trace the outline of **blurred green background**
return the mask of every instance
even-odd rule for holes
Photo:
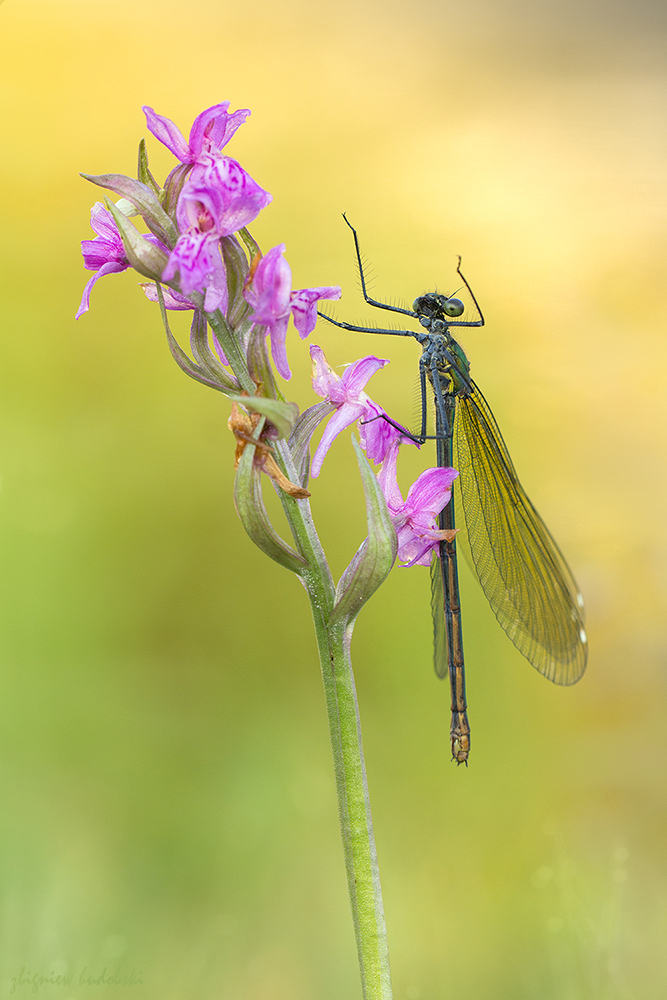
[[[147,132],[140,106],[146,102],[188,131],[195,114],[219,100],[253,111],[228,150],[275,198],[251,229],[265,251],[284,240],[296,287],[340,283],[345,291],[336,315],[356,323],[372,318],[359,293],[345,210],[361,234],[377,296],[409,300],[428,289],[453,290],[457,253],[485,311],[488,325],[461,338],[529,492],[567,554],[588,601],[589,671],[575,689],[557,689],[530,668],[499,629],[467,567],[462,572],[473,752],[468,770],[450,764],[448,691],[432,672],[427,571],[397,569],[359,618],[353,648],[397,999],[414,1000],[661,1000],[667,995],[666,748],[665,320],[667,260],[665,6],[656,0],[589,2],[371,0],[240,4],[7,0],[0,9],[1,184],[0,601],[1,986],[9,994],[18,976],[73,974],[70,986],[42,984],[37,995],[67,1000],[125,993],[147,1000],[329,1000],[360,995],[340,843],[323,697],[307,601],[297,581],[252,548],[232,509],[233,448],[225,399],[187,379],[170,359],[158,316],[129,272],[104,279],[93,292],[90,314],[73,319],[86,278],[79,249],[97,193],[77,173],[134,172],[138,140],[147,135],[153,171],[162,179],[175,161]],[[342,570],[365,534],[361,487],[349,440],[341,437],[314,486],[312,507],[335,572]],[[320,324],[312,337],[336,366],[372,352],[393,360],[368,389],[398,419],[413,420],[417,345],[345,334]],[[313,402],[306,345],[290,333],[291,397],[304,407]],[[105,970],[142,979],[129,987],[79,983]],[[431,461],[426,450],[403,460],[405,486]]]

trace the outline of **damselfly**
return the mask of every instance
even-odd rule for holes
[[[465,305],[460,299],[431,291],[415,299],[412,311],[377,301],[368,295],[357,233],[344,216],[353,233],[363,295],[369,305],[418,320],[420,330],[376,329],[339,322],[321,313],[330,323],[349,331],[414,337],[422,348],[419,369],[421,396],[421,431],[412,438],[422,444],[427,440],[427,382],[431,384],[435,407],[435,435],[438,467],[452,466],[460,472],[455,484],[455,503],[462,508],[473,564],[485,595],[501,626],[520,652],[548,679],[560,685],[574,684],[583,674],[587,658],[587,640],[584,624],[583,599],[563,555],[521,485],[497,423],[481,391],[470,376],[470,364],[451,332],[453,327],[482,327],[485,321],[479,305],[458,264],[457,271],[477,310],[478,319],[464,320]],[[449,676],[451,689],[451,754],[458,763],[467,762],[470,746],[470,727],[468,727],[456,540],[439,542],[439,554],[432,560],[431,577],[435,670],[439,677]],[[451,501],[439,516],[439,528],[455,528],[455,505]]]

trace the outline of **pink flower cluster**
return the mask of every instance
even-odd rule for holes
[[[177,178],[183,181],[174,215],[180,236],[172,250],[162,247],[170,257],[160,278],[173,286],[165,290],[165,304],[168,309],[194,309],[195,305],[189,297],[196,293],[204,295],[203,309],[207,314],[219,309],[225,314],[228,304],[227,274],[220,250],[220,240],[246,228],[272,200],[271,195],[260,187],[238,162],[221,152],[250,113],[247,109],[230,113],[228,100],[204,111],[194,120],[188,142],[174,123],[147,106],[143,107],[149,130],[181,161],[165,181],[165,189]],[[266,328],[277,370],[286,380],[291,377],[286,351],[286,335],[290,314],[301,337],[309,336],[317,321],[316,303],[320,299],[340,298],[340,287],[330,286],[291,291],[291,269],[284,258],[285,244],[279,244],[260,259],[244,292],[245,299],[251,306],[253,323]],[[130,266],[114,219],[101,203],[96,203],[90,222],[98,236],[81,244],[85,267],[96,272],[86,286],[76,318],[88,310],[90,293],[97,280],[104,275],[125,270]],[[157,293],[154,285],[145,285],[146,295],[155,302]]]
[[[187,296],[194,292],[205,293],[204,308],[207,313],[219,308],[224,312],[227,306],[227,288],[226,275],[219,249],[219,240],[238,231],[251,223],[272,199],[236,161],[222,154],[222,150],[250,114],[247,109],[229,114],[227,101],[203,111],[193,123],[187,143],[176,125],[147,106],[143,108],[149,129],[176,157],[182,164],[191,168],[178,200],[176,216],[180,235],[161,278],[168,282],[178,275],[181,295]]]
[[[398,557],[407,566],[430,564],[434,551],[450,532],[436,527],[436,518],[451,499],[451,485],[459,473],[452,468],[431,468],[424,471],[410,488],[404,501],[397,480],[397,458],[401,442],[416,443],[408,431],[391,421],[383,410],[369,398],[364,389],[371,376],[390,362],[370,355],[349,366],[341,377],[333,371],[320,347],[313,345],[310,349],[313,369],[312,382],[315,392],[337,407],[326,427],[312,461],[311,476],[318,477],[326,454],[334,440],[345,428],[358,421],[362,447],[371,461],[381,466],[378,476],[398,538]]]

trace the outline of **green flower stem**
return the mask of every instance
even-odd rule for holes
[[[308,500],[294,500],[280,490],[282,504],[299,553],[307,560],[308,567],[299,575],[310,600],[323,679],[332,750],[344,854],[361,975],[364,1000],[392,1000],[387,937],[364,758],[359,714],[350,653],[352,627],[330,622],[336,597],[334,582],[313,521]],[[220,324],[217,314],[207,316],[242,387],[252,395],[256,387],[249,376],[245,360],[224,320]],[[287,441],[282,440],[275,443],[274,456],[288,477],[296,483],[298,476]]]
[[[319,605],[310,597],[321,663],[335,772],[341,830],[364,1000],[391,1000],[392,995],[387,936],[363,750],[360,720],[350,653],[351,628],[330,627]]]
[[[283,504],[298,548],[309,564],[301,578],[310,600],[323,679],[335,775],[342,838],[350,899],[361,974],[364,1000],[392,1000],[388,947],[381,888],[363,750],[360,720],[350,653],[352,626],[331,623],[335,591],[330,571],[312,520],[308,500],[296,501],[284,494]],[[276,447],[276,459],[280,455],[287,475],[293,477],[295,472],[287,443],[283,441]]]

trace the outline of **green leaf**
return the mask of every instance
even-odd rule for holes
[[[211,313],[205,313],[207,321],[211,327],[227,359],[232,370],[243,390],[251,396],[255,393],[256,387],[249,375],[244,346],[240,339],[240,333],[232,330],[219,308]]]
[[[149,169],[147,152],[145,139],[142,138],[139,145],[138,154],[138,180],[152,190],[156,197],[159,197],[161,189]]]
[[[212,351],[209,343],[208,328],[205,316],[202,310],[195,309],[191,327],[190,342],[194,358],[199,367],[205,371],[211,379],[232,392],[238,392],[240,388],[238,383],[226,370],[219,359]]]
[[[190,377],[199,382],[222,393],[227,394],[227,388],[214,379],[199,365],[192,361],[179,345],[170,328],[167,316],[161,284],[156,281],[157,294],[163,323],[171,353],[178,366]]]
[[[266,397],[276,399],[279,395],[272,367],[268,356],[266,330],[264,326],[253,324],[248,338],[247,354],[248,368],[253,381]]]
[[[161,206],[157,196],[150,187],[136,179],[121,175],[114,174],[102,175],[89,175],[81,173],[81,176],[93,183],[113,191],[130,201],[138,210],[146,222],[151,231],[170,249],[174,247],[178,239],[178,233],[174,224]]]
[[[239,236],[247,248],[251,258],[258,254],[262,254],[258,245],[251,235],[246,227],[245,227],[238,231],[237,235]]]
[[[241,457],[237,471],[234,488],[234,500],[236,509],[244,528],[253,542],[272,559],[298,575],[302,575],[303,571],[308,567],[307,561],[301,556],[279,536],[271,524],[263,500],[261,486],[261,473],[254,461],[255,445],[247,444]],[[264,422],[262,420],[255,431],[255,438],[259,436]],[[240,397],[244,400],[248,397]]]
[[[368,537],[362,544],[341,578],[336,590],[336,600],[330,622],[338,621],[345,627],[350,626],[356,618],[361,608],[388,576],[396,558],[398,545],[396,534],[381,487],[354,435],[352,441],[356,452],[366,499]]]
[[[221,238],[220,242],[227,278],[228,300],[227,317],[231,327],[237,330],[240,322],[250,313],[250,307],[243,297],[243,288],[249,269],[247,257],[239,241],[233,235]]]
[[[310,407],[299,416],[295,423],[288,442],[295,466],[298,472],[300,485],[307,487],[309,468],[309,447],[312,436],[320,422],[336,410],[335,405],[326,400]]]

